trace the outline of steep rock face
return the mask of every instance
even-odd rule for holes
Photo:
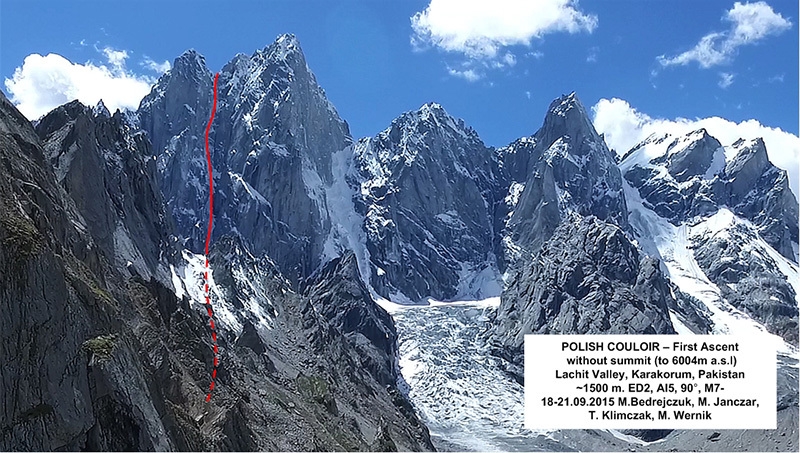
[[[215,237],[234,232],[240,234],[254,254],[269,253],[284,274],[296,283],[308,276],[322,263],[324,243],[332,228],[324,188],[332,182],[331,156],[351,143],[347,125],[337,114],[309,69],[297,40],[292,35],[282,35],[274,43],[250,56],[238,55],[221,69],[218,85],[218,105],[209,140],[214,168],[215,200]],[[203,138],[211,107],[212,77],[202,58],[193,52],[188,52],[175,60],[175,67],[161,78],[149,95],[144,98],[139,109],[140,122],[153,141],[154,151],[159,157],[164,192],[177,225],[189,248],[199,252],[206,233],[196,222],[208,211],[206,188],[207,175]],[[191,103],[183,102],[194,96]]]
[[[168,142],[174,137],[183,136],[182,139],[200,143],[204,136],[194,133],[197,127],[206,123],[211,111],[213,96],[213,76],[206,66],[204,57],[193,50],[188,50],[173,61],[171,69],[159,79],[149,94],[143,99],[137,112],[143,129],[149,132],[153,147],[159,151],[168,148]]]
[[[740,219],[727,209],[722,209],[707,221],[693,227],[690,239],[694,247],[694,257],[709,279],[719,288],[721,296],[732,305],[761,323],[770,331],[792,344],[797,345],[798,307],[797,281],[784,273],[793,266],[786,258],[769,249],[769,245],[761,238],[757,228],[749,222]]]
[[[210,258],[215,289],[212,301],[216,309],[222,334],[222,351],[219,390],[212,401],[227,418],[225,422],[208,420],[208,430],[225,435],[224,448],[263,450],[305,450],[318,449],[365,450],[393,444],[400,451],[432,449],[427,429],[419,421],[409,403],[397,390],[394,381],[382,382],[389,370],[381,368],[384,364],[376,359],[381,351],[375,345],[380,339],[365,326],[389,329],[377,312],[367,313],[372,307],[357,298],[364,284],[349,278],[358,278],[347,257],[332,263],[316,276],[307,296],[294,291],[290,282],[281,275],[275,263],[265,257],[257,258],[250,254],[242,240],[235,236],[224,236],[215,246]],[[345,313],[338,317],[330,304],[351,301],[349,307],[342,303]],[[346,323],[345,319],[361,321],[354,325]]]
[[[339,329],[358,351],[365,368],[382,384],[394,386],[399,378],[395,363],[397,352],[397,333],[392,317],[372,300],[368,289],[361,279],[355,255],[351,252],[343,256],[332,260],[324,266],[306,282],[304,292],[310,299],[319,312],[327,319],[330,324]]]
[[[48,375],[63,375],[67,367],[68,358],[41,363],[42,356],[73,353],[80,348],[81,338],[75,335],[88,331],[86,320],[76,320],[85,316],[79,298],[66,282],[66,267],[59,256],[63,254],[62,240],[79,236],[69,225],[67,208],[61,203],[66,196],[56,183],[52,173],[45,171],[46,160],[35,132],[26,119],[0,93],[0,201],[3,213],[0,223],[0,311],[7,325],[0,334],[2,352],[8,359],[0,374],[0,400],[1,448],[5,450],[20,449],[49,449],[52,445],[44,440],[46,432],[67,439],[76,431],[92,426],[92,418],[72,402],[75,390],[87,392],[85,367],[80,367],[59,383],[49,384]],[[70,423],[48,430],[48,420],[61,416]],[[27,385],[19,385],[23,376]]]
[[[215,391],[210,403],[204,403],[213,359],[207,313],[202,304],[202,260],[185,253],[197,265],[188,270],[169,254],[157,266],[174,264],[173,289],[131,264],[118,267],[119,242],[102,243],[113,234],[103,229],[140,221],[143,231],[162,231],[157,183],[147,165],[153,158],[139,153],[149,148],[124,120],[72,103],[46,116],[39,129],[47,141],[45,148],[26,119],[0,96],[0,199],[4,214],[0,222],[0,311],[6,326],[0,334],[4,356],[8,359],[0,372],[0,450],[299,450],[432,449],[427,429],[420,423],[407,400],[392,386],[388,387],[365,368],[355,345],[316,311],[310,299],[296,293],[272,260],[252,257],[238,238],[218,240],[210,256],[220,358]],[[90,194],[80,187],[80,171],[99,179]],[[322,287],[336,288],[341,282],[338,275],[319,280]],[[109,220],[90,227],[84,215]],[[141,248],[144,263],[158,258]],[[92,201],[110,212],[102,212],[84,202]]]
[[[763,140],[757,139],[752,141],[740,140],[731,145],[737,153],[733,159],[726,164],[723,175],[725,183],[722,197],[736,214],[752,221],[758,228],[760,236],[781,254],[797,263],[798,259],[796,245],[798,241],[798,201],[789,188],[787,171],[776,168],[769,160]]]
[[[166,258],[174,256],[174,248],[170,237],[172,229],[170,217],[165,211],[161,194],[155,182],[156,169],[150,146],[143,133],[134,126],[119,112],[109,115],[102,103],[94,110],[74,101],[50,112],[37,123],[36,131],[42,140],[46,157],[56,174],[56,178],[72,199],[84,220],[94,241],[118,269],[127,269],[147,279],[163,270]],[[158,276],[166,282],[166,274]]]
[[[50,169],[47,154],[33,129],[4,97],[0,95],[0,174],[0,198],[4,213],[0,228],[0,310],[7,324],[2,334],[3,354],[10,358],[2,372],[2,403],[0,448],[5,450],[152,449],[177,448],[176,414],[151,399],[150,382],[144,376],[152,372],[138,352],[144,350],[138,330],[163,323],[159,315],[142,317],[136,325],[128,323],[136,310],[155,303],[155,293],[164,288],[156,281],[150,281],[135,301],[133,297],[135,281],[107,264],[115,259],[102,245],[94,242],[91,232],[102,238],[108,237],[98,229],[90,230],[82,214],[86,207],[78,207]],[[75,165],[93,175],[102,174],[102,168],[91,167],[98,162],[87,159]],[[55,131],[63,129],[52,117]]]
[[[656,261],[648,257],[640,258],[638,251],[620,228],[593,217],[572,216],[561,224],[554,233],[523,267],[504,292],[496,316],[494,330],[495,353],[509,361],[508,370],[522,383],[523,341],[525,334],[665,334],[674,333],[667,306],[675,303],[668,281],[662,273]]]
[[[211,112],[213,95],[213,76],[207,68],[203,57],[191,49],[175,59],[171,70],[161,76],[148,95],[142,99],[137,114],[141,128],[146,131],[156,157],[160,185],[170,215],[174,218],[176,229],[186,241],[186,246],[200,252],[207,231],[198,224],[198,219],[207,217],[208,207],[208,175],[204,149],[204,131]]]
[[[574,213],[584,216],[592,215],[627,230],[627,209],[622,186],[622,178],[613,156],[590,122],[587,112],[575,94],[575,92],[552,101],[542,127],[533,137],[515,142],[499,151],[507,179],[506,184],[507,217],[504,243],[511,258],[518,256],[521,250],[534,251],[551,235],[565,214]]]
[[[445,301],[458,296],[487,297],[483,281],[496,279],[493,216],[496,188],[494,152],[487,148],[473,130],[449,115],[437,104],[426,104],[417,111],[405,113],[395,120],[390,127],[375,137],[361,140],[354,147],[357,185],[356,209],[365,219],[366,244],[370,258],[370,283],[381,296],[416,302],[426,296]]]

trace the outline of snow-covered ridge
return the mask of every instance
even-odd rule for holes
[[[704,303],[711,313],[714,324],[712,333],[751,335],[766,343],[773,345],[778,352],[797,356],[797,348],[787,343],[779,336],[769,333],[765,327],[723,299],[720,288],[711,281],[700,266],[694,256],[692,238],[709,234],[725,234],[726,229],[737,223],[747,225],[746,221],[739,218],[726,209],[720,209],[716,214],[693,225],[686,224],[675,226],[646,207],[636,191],[625,181],[625,187],[630,213],[630,222],[636,233],[638,243],[644,253],[661,259],[671,281],[683,291]],[[789,281],[797,288],[797,268],[761,239],[753,246],[776,260]],[[753,234],[757,235],[756,229],[750,225],[753,230]],[[673,312],[672,321],[677,319]]]

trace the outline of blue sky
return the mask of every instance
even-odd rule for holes
[[[278,34],[289,32],[298,36],[311,68],[355,137],[372,135],[387,127],[395,116],[434,100],[475,128],[488,145],[501,146],[538,130],[548,105],[555,97],[574,90],[620,147],[629,145],[654,121],[693,122],[705,118],[722,117],[736,124],[756,118],[759,127],[779,128],[795,139],[798,132],[798,1],[738,2],[728,1],[601,1],[539,0],[535,2],[497,1],[451,5],[446,0],[420,1],[162,1],[32,1],[4,0],[0,8],[0,72],[4,93],[31,112],[77,97],[86,102],[100,95],[122,105],[137,103],[142,84],[151,82],[183,51],[192,47],[205,56],[211,71],[217,71],[238,52],[250,53],[271,43]],[[58,54],[64,58],[25,58],[32,55]],[[792,147],[789,158],[794,163],[798,149]]]

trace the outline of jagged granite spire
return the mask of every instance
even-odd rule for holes
[[[584,107],[574,92],[554,100],[549,107],[542,126],[533,137],[519,140],[498,152],[507,178],[507,192],[506,251],[512,258],[523,250],[535,250],[546,240],[566,214],[593,215],[602,220],[615,224],[624,229],[628,227],[626,202],[622,186],[622,178],[613,155],[594,128]],[[525,174],[514,170],[518,166],[526,168]]]
[[[488,297],[499,292],[493,248],[494,237],[493,212],[497,190],[495,155],[462,120],[453,118],[439,104],[427,103],[417,110],[402,114],[385,130],[374,137],[361,140],[354,146],[357,190],[356,210],[365,218],[366,245],[370,258],[370,282],[380,295],[415,302],[428,297],[446,301],[456,297]]]
[[[251,55],[237,55],[219,71],[217,112],[209,137],[215,180],[215,214],[213,239],[228,234],[239,234],[255,255],[269,254],[287,277],[295,283],[310,275],[322,262],[324,243],[331,229],[325,189],[332,181],[331,156],[351,143],[348,127],[327,99],[308,67],[297,39],[291,35],[280,35],[275,42]],[[158,159],[163,190],[179,232],[190,249],[200,250],[204,240],[207,205],[207,175],[203,139],[212,101],[213,79],[202,56],[191,49],[176,59],[172,69],[162,76],[142,102],[139,112],[142,126],[151,136]]]

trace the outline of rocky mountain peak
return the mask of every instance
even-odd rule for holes
[[[483,143],[475,131],[465,123],[462,119],[451,116],[439,103],[430,102],[423,105],[417,110],[406,112],[394,120],[389,129],[378,135],[398,143],[404,143],[410,140],[414,142],[429,142],[437,137],[447,136],[452,140],[479,143],[483,147]]]
[[[363,225],[372,268],[371,284],[378,293],[386,297],[415,302],[431,297],[440,300],[449,300],[455,297],[472,297],[492,295],[481,282],[494,272],[492,255],[494,238],[491,211],[495,203],[496,162],[494,153],[463,120],[453,118],[439,104],[428,103],[395,119],[388,128],[369,140],[359,141],[353,149],[360,188],[356,208],[365,219]]]
[[[565,214],[574,213],[584,216],[592,215],[626,229],[628,225],[626,201],[622,186],[622,178],[614,156],[594,128],[585,109],[574,92],[558,98],[551,103],[543,125],[532,138],[513,143],[508,150],[501,153],[504,169],[510,177],[507,199],[516,200],[513,207],[509,207],[510,217],[506,223],[509,241],[513,244],[508,250],[535,250],[549,237]],[[526,173],[521,174],[513,168],[527,168]],[[518,255],[512,251],[511,256]]]
[[[711,178],[724,166],[724,151],[719,141],[713,137],[704,129],[699,129],[674,140],[668,145],[666,154],[660,158],[654,159],[653,163],[666,162],[669,173],[679,182],[684,182],[696,176]]]
[[[543,126],[536,138],[548,147],[560,138],[565,137],[572,144],[581,144],[588,142],[603,143],[596,131],[585,108],[577,96],[575,92],[556,98],[551,104],[545,117]],[[573,152],[583,154],[590,150],[582,146],[574,146]]]
[[[172,70],[167,72],[185,74],[196,74],[209,72],[205,62],[205,58],[194,49],[188,49],[175,59],[173,63]]]
[[[45,115],[40,119],[36,127],[40,135],[43,134],[47,135],[68,122],[76,120],[78,117],[83,116],[92,117],[91,109],[85,106],[77,99],[56,108]]]
[[[731,175],[744,171],[748,172],[752,172],[754,176],[763,174],[771,165],[767,155],[766,146],[762,138],[757,138],[749,140],[740,139],[731,145],[731,149],[736,150],[736,156],[729,162],[725,165],[725,175]]]
[[[219,72],[216,115],[209,134],[209,142],[215,177],[215,212],[214,235],[239,234],[256,257],[268,252],[284,274],[294,283],[312,273],[320,263],[322,248],[331,227],[324,188],[332,183],[331,157],[352,142],[347,124],[341,119],[308,67],[297,39],[291,35],[281,35],[271,44],[249,55],[237,54]],[[203,138],[213,99],[213,78],[201,56],[193,51],[187,51],[176,60],[175,67],[161,78],[151,92],[142,102],[139,112],[141,127],[150,134],[157,157],[162,190],[188,248],[198,250],[206,232],[197,224],[197,213],[207,211],[207,187],[200,182],[207,178]]]
[[[191,48],[175,59],[172,68],[160,77],[149,93],[143,98],[137,111],[142,129],[148,132],[154,149],[161,150],[165,148],[170,137],[178,135],[188,128],[202,123],[207,119],[211,108],[213,77],[206,65],[204,57]]]
[[[302,73],[312,73],[306,64],[305,56],[299,41],[294,34],[281,34],[274,41],[262,49],[258,50],[252,55],[251,59],[256,66],[261,66],[265,68],[274,66],[283,67],[290,72],[298,71]]]
[[[418,112],[423,115],[444,115],[449,117],[443,106],[438,103],[434,102],[429,102],[424,104],[419,108]]]
[[[577,96],[576,92],[574,91],[566,95],[563,95],[551,102],[547,113],[560,116],[568,116],[572,110],[577,109],[578,113],[582,110],[585,110]]]
[[[291,54],[298,54],[302,56],[303,54],[299,41],[294,34],[282,34],[276,38],[276,40],[268,47],[276,57],[281,57],[285,58]]]
[[[93,108],[93,112],[95,116],[101,116],[107,118],[111,116],[111,114],[105,105],[102,99],[96,104],[97,105]]]

